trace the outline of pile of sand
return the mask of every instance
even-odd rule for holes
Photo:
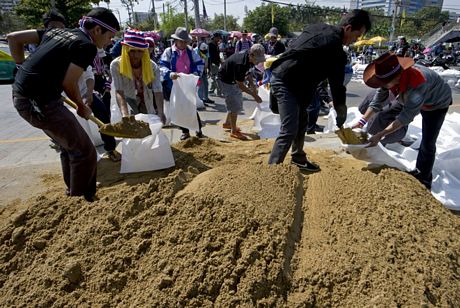
[[[378,174],[363,170],[360,162],[342,158],[332,151],[312,151],[310,157],[321,164],[322,172],[313,175],[301,174],[296,168],[288,166],[267,166],[266,159],[271,147],[270,141],[224,143],[193,139],[175,146],[176,168],[159,172],[148,172],[130,175],[117,174],[117,164],[102,162],[99,167],[99,180],[103,185],[98,194],[100,200],[90,204],[81,199],[64,197],[61,179],[57,176],[46,176],[50,191],[26,202],[27,210],[18,213],[7,222],[2,222],[0,254],[0,306],[113,306],[206,307],[215,305],[225,307],[265,305],[270,306],[388,306],[415,305],[460,306],[460,222],[458,217],[450,213],[412,178],[398,171],[386,169]]]

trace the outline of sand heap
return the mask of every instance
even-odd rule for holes
[[[176,146],[174,153],[177,161],[177,169],[123,176],[116,174],[114,164],[100,165],[101,181],[105,187],[98,192],[100,200],[90,204],[81,199],[63,197],[61,186],[27,202],[27,210],[17,214],[0,229],[0,306],[104,306],[206,307],[267,306],[277,307],[336,306],[460,306],[460,218],[450,213],[413,179],[400,172],[387,169],[377,174],[363,170],[359,162],[337,157],[337,153],[320,151],[310,153],[312,158],[320,163],[323,170],[315,175],[301,174],[296,168],[288,166],[266,166],[266,158],[272,144],[268,141],[221,143],[193,139]],[[57,177],[50,187],[62,181]]]

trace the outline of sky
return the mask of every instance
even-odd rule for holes
[[[232,15],[238,18],[238,23],[241,24],[245,15],[245,5],[249,11],[261,5],[262,1],[258,0],[227,0],[227,15]],[[160,14],[163,10],[163,3],[170,2],[177,11],[183,11],[183,1],[180,0],[139,0],[139,4],[134,5],[134,11],[139,12],[146,12],[152,9],[152,1],[154,1],[156,12]],[[224,0],[204,0],[205,5],[208,16],[212,17],[215,14],[224,14]],[[350,0],[318,0],[316,1],[307,1],[310,3],[321,6],[338,7],[342,8],[343,7],[349,8]],[[121,4],[121,0],[111,0],[109,7],[114,10],[116,15],[118,16],[118,11],[123,23],[129,18],[125,8]],[[454,11],[460,14],[460,0],[444,0],[443,9]],[[305,0],[277,0],[280,2],[295,4],[305,4]],[[193,1],[189,0],[188,1],[189,16],[193,16],[194,12],[192,11]],[[200,11],[202,12],[202,0],[200,0]],[[101,2],[99,6],[106,6],[105,2]]]

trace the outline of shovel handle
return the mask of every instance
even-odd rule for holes
[[[76,110],[78,109],[78,108],[77,104],[70,99],[66,97],[62,96],[63,101]],[[99,128],[104,126],[105,124],[100,120],[94,116],[92,115],[90,115],[89,118],[89,120],[93,121]]]

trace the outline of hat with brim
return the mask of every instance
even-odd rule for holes
[[[172,38],[176,40],[185,41],[183,42],[188,42],[192,41],[192,39],[190,35],[188,33],[186,29],[182,27],[178,27],[175,32],[175,33],[171,35]]]
[[[403,71],[409,68],[414,65],[414,59],[407,57],[399,57],[392,53],[388,52],[379,57],[366,67],[363,75],[363,79],[366,85],[372,88],[379,88],[389,83]]]
[[[149,43],[146,40],[143,32],[132,30],[127,30],[124,34],[123,41],[120,43],[123,45],[128,46],[132,48],[142,49],[146,49],[149,47]]]

